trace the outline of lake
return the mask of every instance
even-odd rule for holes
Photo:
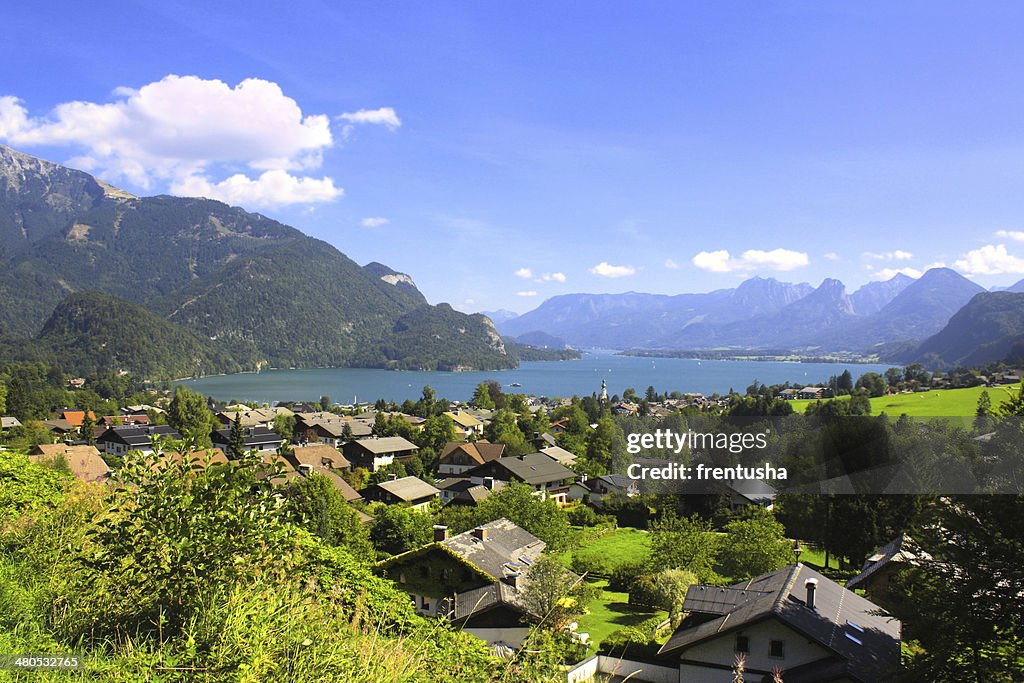
[[[480,372],[429,372],[350,368],[278,370],[210,377],[180,382],[194,390],[221,400],[234,399],[261,402],[315,400],[325,394],[337,403],[372,402],[380,398],[398,403],[419,398],[424,385],[430,385],[439,397],[463,401],[469,400],[479,382],[494,379],[510,392],[556,397],[591,394],[600,390],[602,380],[606,380],[609,395],[620,394],[630,386],[642,395],[647,386],[653,386],[660,392],[726,393],[731,388],[741,392],[755,380],[765,384],[792,383],[822,383],[848,369],[855,379],[865,372],[883,373],[890,365],[842,363],[805,363],[774,361],[706,360],[620,356],[609,353],[590,353],[575,361],[525,362],[515,370]]]

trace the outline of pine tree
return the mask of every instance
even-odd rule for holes
[[[229,441],[227,457],[232,460],[239,460],[245,455],[244,438],[244,431],[241,423],[240,412],[236,411],[235,419],[232,424]]]

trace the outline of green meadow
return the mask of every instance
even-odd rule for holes
[[[959,389],[937,390],[889,395],[871,399],[872,414],[878,415],[883,412],[891,416],[907,415],[911,417],[941,417],[974,416],[979,398],[982,392],[987,390],[993,406],[996,407],[1018,389],[1018,385],[1006,385],[995,387],[985,387],[981,386]],[[795,411],[800,413],[805,412],[808,405],[815,401],[796,400],[791,402]]]

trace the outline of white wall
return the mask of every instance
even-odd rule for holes
[[[681,656],[684,660],[731,666],[735,659],[736,635],[741,634],[749,638],[749,651],[747,655],[747,670],[770,671],[774,668],[790,669],[824,658],[830,654],[825,648],[774,619],[768,619],[686,649]],[[702,667],[684,664],[681,668],[681,681],[688,683],[728,683],[732,680],[730,671],[707,669]],[[769,658],[770,640],[781,640],[784,644],[784,658]],[[749,675],[747,680],[760,681],[763,674]]]
[[[522,627],[498,628],[475,628],[471,627],[462,629],[466,632],[469,633],[491,645],[500,643],[515,649],[521,648],[522,644],[529,635],[530,627]]]
[[[598,655],[598,667],[600,672],[617,676],[625,677],[635,673],[631,681],[643,681],[647,683],[680,683],[680,669],[600,655]]]

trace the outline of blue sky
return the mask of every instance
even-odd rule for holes
[[[1008,285],[1024,275],[1024,4],[752,2],[680,3],[317,3],[161,2],[158,10],[134,3],[7,3],[0,11],[0,141],[25,152],[84,168],[138,194],[203,194],[259,211],[328,241],[362,264],[375,259],[410,274],[432,302],[447,301],[463,310],[530,309],[555,293],[635,291],[674,293],[730,287],[753,275],[814,283],[836,276],[852,288],[900,269],[913,274],[941,262],[988,286]]]

